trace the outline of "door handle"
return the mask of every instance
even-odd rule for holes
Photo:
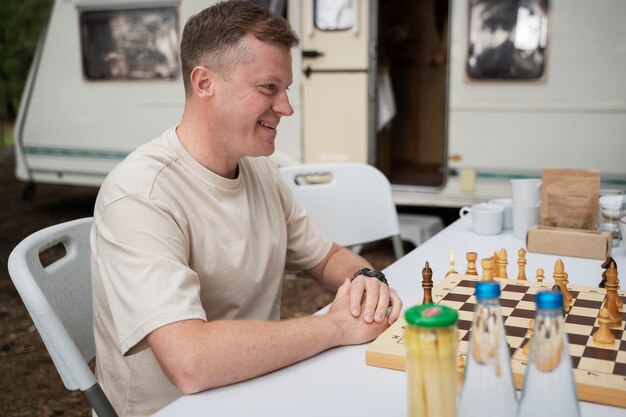
[[[313,69],[309,64],[303,69],[303,73],[308,79],[312,73],[332,73],[337,74],[344,73],[368,73],[368,68],[340,68],[330,69],[326,68],[322,69]]]
[[[323,54],[325,53],[315,50],[303,50],[302,53],[302,57],[305,58],[317,58],[325,55]]]

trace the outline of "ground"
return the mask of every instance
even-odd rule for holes
[[[32,201],[24,201],[20,198],[25,184],[15,179],[13,158],[9,155],[0,155],[0,358],[0,415],[7,417],[46,417],[53,416],[76,417],[91,416],[89,405],[81,393],[66,391],[43,344],[8,275],[7,260],[11,250],[25,237],[40,229],[57,223],[82,217],[91,216],[97,189],[92,187],[63,186],[39,184]],[[284,286],[282,316],[286,318],[311,314],[330,302],[333,296],[313,281],[303,275],[286,278]],[[382,269],[393,261],[393,252],[390,242],[378,242],[365,247],[363,254],[377,269]]]

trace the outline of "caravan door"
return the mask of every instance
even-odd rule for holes
[[[369,34],[368,21],[369,6],[367,0],[308,0],[302,8],[302,84],[303,116],[303,159],[305,163],[326,162],[368,162],[368,67],[368,38]]]

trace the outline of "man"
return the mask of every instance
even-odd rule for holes
[[[147,416],[181,395],[238,382],[293,364],[334,346],[371,341],[400,316],[402,304],[395,291],[377,279],[354,273],[370,266],[364,259],[328,241],[300,208],[268,157],[274,150],[274,142],[280,119],[293,113],[286,92],[292,81],[290,49],[297,44],[297,38],[285,20],[247,2],[235,1],[214,5],[188,20],[183,33],[181,56],[186,98],[181,124],[136,150],[107,176],[97,199],[91,241],[95,332],[97,351],[97,377],[120,416]],[[327,314],[281,321],[279,316],[281,284],[285,270],[303,270],[337,294]]]

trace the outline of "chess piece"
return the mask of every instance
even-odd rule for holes
[[[614,261],[613,261],[606,272],[607,280],[605,286],[607,293],[603,304],[603,308],[607,308],[610,320],[609,327],[614,328],[621,328],[622,323],[621,314],[618,309],[616,304],[617,292],[617,272]]]
[[[609,345],[613,344],[615,340],[615,336],[609,327],[610,321],[611,321],[609,311],[607,308],[602,308],[598,316],[599,328],[593,335],[593,339],[596,343],[605,345]]]
[[[493,259],[491,258],[485,258],[481,260],[481,265],[483,269],[482,276],[482,281],[493,281],[493,270],[494,266]]]
[[[612,257],[609,256],[601,266],[601,267],[605,269],[605,270],[602,274],[602,279],[598,286],[601,288],[605,288],[606,280],[606,270],[610,267],[611,263],[615,264],[615,268],[617,272],[617,265]],[[618,310],[622,310],[623,308],[623,302],[618,293],[616,297],[616,302]],[[617,280],[617,285],[618,285],[617,289],[619,290],[619,277]]]
[[[534,319],[531,319],[529,322],[528,340],[526,344],[523,347],[523,352],[526,357],[528,357],[530,345],[530,340],[532,337],[532,333],[534,329]]]
[[[563,304],[565,312],[568,312],[571,307],[571,302],[572,298],[565,284],[567,277],[564,270],[564,265],[561,259],[556,260],[553,274],[553,278],[560,291],[563,295],[564,300]]]
[[[568,286],[569,281],[568,280],[568,272],[564,271],[565,278],[563,282],[563,284],[566,290],[564,294],[565,300],[570,307],[573,306],[573,297],[569,291]]]
[[[518,261],[517,261],[519,269],[517,280],[527,280],[526,274],[525,271],[526,264],[527,262],[525,257],[526,253],[526,251],[523,247],[518,250]]]
[[[621,311],[623,308],[623,302],[617,291],[616,294],[616,298],[615,296],[617,308]],[[617,275],[616,279],[617,289],[618,291],[620,289],[619,284],[619,279],[617,265],[615,261],[611,258],[611,262],[614,266],[616,275]]]
[[[562,290],[561,286],[554,284],[551,289],[553,292],[557,292],[562,294]],[[569,309],[568,307],[567,309],[567,304],[563,303],[563,314],[564,316],[568,313]]]
[[[497,251],[494,251],[494,253],[492,257],[491,257],[493,264],[493,277],[499,277],[498,259],[498,255]]]
[[[466,275],[478,275],[476,267],[477,253],[475,252],[467,252],[466,254],[466,258],[468,263],[467,266]]]
[[[507,252],[505,248],[502,248],[498,254],[498,259],[497,263],[498,267],[498,272],[497,276],[501,278],[508,278],[507,271],[508,260],[507,257]]]
[[[601,266],[605,271],[602,274],[602,279],[598,286],[601,288],[605,288],[606,278],[606,270],[610,267],[610,263],[614,261],[612,257],[608,256]]]
[[[536,271],[536,280],[541,283],[543,282],[544,278],[544,271],[542,268],[538,268]]]
[[[602,278],[599,284],[598,285],[599,288],[603,288],[605,287],[606,279],[606,269],[602,274]]]
[[[432,295],[432,290],[433,286],[432,277],[432,270],[429,266],[429,262],[426,262],[424,267],[422,271],[422,286],[424,295],[423,299],[422,304],[433,304]]]
[[[449,263],[449,271],[447,272],[445,276],[447,276],[451,274],[455,274],[457,273],[455,270],[455,265],[454,250],[451,250],[450,252]]]

